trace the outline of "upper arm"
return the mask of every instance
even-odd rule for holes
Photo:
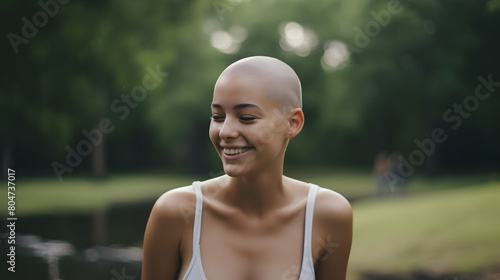
[[[152,210],[146,227],[143,246],[142,280],[172,280],[177,279],[181,262],[180,247],[183,234],[187,228],[188,224],[181,214],[181,204],[188,199],[189,194],[180,192],[178,191],[169,191],[160,197],[155,204]]]
[[[349,256],[351,248],[352,238],[352,228],[353,220],[352,209],[348,201],[341,195],[330,190],[325,189],[321,189],[316,199],[317,201],[315,212],[319,226],[317,235],[322,241],[315,246],[322,246],[317,262],[316,279],[321,280],[345,280]]]

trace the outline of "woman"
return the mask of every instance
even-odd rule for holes
[[[159,198],[152,210],[145,233],[142,276],[143,280],[167,280],[182,279],[189,280],[308,279],[345,279],[352,238],[352,210],[347,200],[336,192],[290,178],[283,175],[283,166],[285,151],[289,141],[301,131],[304,123],[300,82],[296,74],[288,65],[274,58],[258,56],[242,59],[232,64],[222,72],[215,86],[212,104],[212,118],[209,132],[210,138],[222,162],[226,175],[168,191]]]

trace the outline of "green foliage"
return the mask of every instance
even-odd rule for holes
[[[382,150],[400,150],[405,157],[415,148],[414,140],[429,137],[433,128],[442,127],[450,138],[426,162],[431,173],[439,171],[438,167],[449,168],[479,167],[497,168],[500,149],[491,139],[500,137],[499,130],[493,131],[494,121],[500,119],[499,99],[494,93],[466,118],[462,118],[463,125],[455,131],[443,117],[444,112],[474,94],[478,76],[492,75],[497,82],[500,40],[496,33],[500,25],[497,1],[394,1],[317,1],[313,4],[303,0],[247,1],[224,0],[204,1],[74,1],[59,6],[58,12],[26,43],[19,44],[17,55],[8,39],[3,41],[2,50],[5,65],[0,87],[2,116],[0,123],[3,143],[16,143],[13,150],[25,150],[47,168],[50,162],[65,157],[65,145],[73,145],[82,138],[81,131],[92,129],[101,118],[112,118],[118,129],[109,136],[109,163],[117,169],[134,167],[141,156],[141,163],[198,172],[217,171],[213,164],[217,161],[207,137],[209,108],[213,87],[220,72],[234,60],[253,55],[269,55],[285,61],[295,69],[302,81],[306,125],[303,132],[290,144],[286,164],[371,165],[375,154]],[[130,94],[134,87],[142,84],[148,66],[153,68],[157,66],[169,75],[124,121],[111,111],[111,102]],[[41,8],[35,1],[28,5],[6,0],[0,7],[8,24],[0,26],[2,34],[21,34],[24,16],[30,21]],[[304,51],[285,50],[283,30],[289,22],[297,22],[310,36],[310,46]],[[215,32],[238,33],[241,37],[237,49],[223,53],[212,46]],[[325,67],[324,56],[331,42],[342,42],[349,52],[339,67]],[[25,139],[39,139],[38,145],[26,148]],[[32,160],[24,156],[16,161],[27,166]],[[456,156],[464,147],[468,148],[460,161]]]

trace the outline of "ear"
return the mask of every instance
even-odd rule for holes
[[[295,108],[290,112],[288,116],[289,126],[286,136],[291,139],[292,138],[299,134],[303,127],[305,119],[304,116],[302,109],[298,108]]]

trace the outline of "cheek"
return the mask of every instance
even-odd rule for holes
[[[281,139],[283,138],[281,134],[274,131],[268,126],[263,126],[250,130],[252,131],[248,130],[246,135],[251,142],[255,145],[258,150],[262,150],[275,149],[276,147],[281,145]]]
[[[258,142],[266,144],[271,144],[274,142],[283,142],[288,127],[287,126],[288,123],[279,118],[270,118],[257,127],[255,128],[256,134],[255,132],[256,137],[255,137]]]
[[[211,123],[209,129],[209,137],[214,145],[218,142],[217,141],[219,133],[219,129],[217,125],[213,123]]]

